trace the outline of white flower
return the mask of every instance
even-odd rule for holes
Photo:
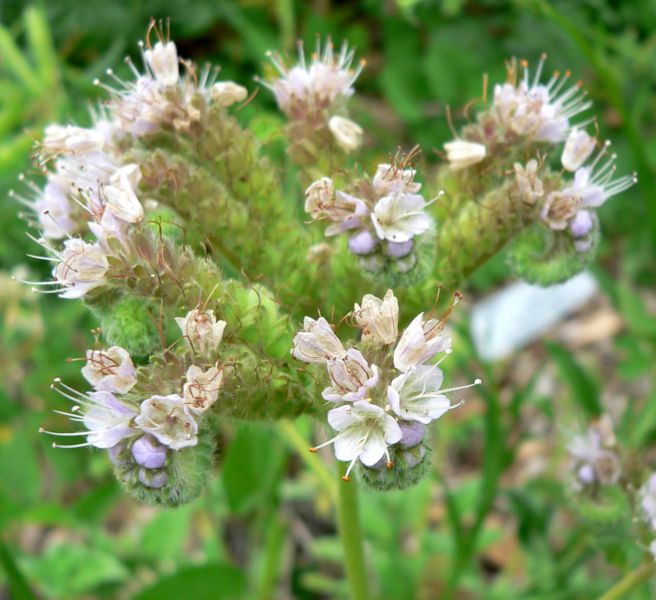
[[[334,188],[332,180],[328,177],[324,177],[312,183],[305,191],[306,198],[304,208],[306,213],[310,214],[313,219],[319,219],[331,212],[334,202]]]
[[[157,42],[153,48],[145,50],[144,55],[147,63],[159,83],[164,86],[172,86],[178,83],[179,75],[179,70],[177,50],[176,46],[172,41],[166,42]]]
[[[351,152],[357,149],[361,145],[363,133],[363,129],[358,124],[351,120],[340,116],[333,116],[329,121],[329,128],[339,146],[346,152]]]
[[[101,150],[104,145],[104,137],[100,132],[94,129],[83,128],[70,125],[65,126],[54,124],[45,128],[45,136],[41,144],[40,150],[45,158],[62,154],[69,154],[88,153]]]
[[[379,377],[378,367],[374,365],[370,366],[358,349],[350,348],[343,357],[329,360],[327,364],[328,371],[333,385],[325,389],[322,394],[324,399],[331,402],[351,402],[364,399],[369,390],[377,384]]]
[[[544,190],[542,181],[538,176],[538,160],[532,159],[527,162],[526,167],[524,167],[519,163],[514,163],[515,178],[520,198],[527,204],[531,205],[535,204],[537,200],[543,196]]]
[[[561,163],[566,170],[573,172],[583,165],[590,156],[595,147],[597,140],[589,135],[585,131],[574,128],[570,132],[565,143],[561,158]]]
[[[581,197],[572,191],[568,192],[551,192],[547,197],[543,205],[540,215],[541,219],[548,224],[551,229],[558,231],[566,229],[570,220],[576,215],[581,202]]]
[[[216,82],[211,88],[210,93],[212,100],[221,106],[228,107],[236,103],[245,101],[248,93],[246,88],[231,81],[226,81],[224,82]]]
[[[355,69],[350,68],[355,54],[344,43],[339,53],[335,56],[332,42],[329,40],[322,51],[318,40],[316,50],[312,56],[312,62],[307,66],[303,46],[299,44],[299,63],[290,69],[286,66],[279,56],[268,52],[269,57],[281,76],[272,82],[261,81],[262,84],[271,89],[281,110],[290,118],[303,118],[309,111],[324,110],[332,108],[334,104],[351,96],[354,91],[352,86],[364,66],[364,61]]]
[[[293,341],[292,355],[297,359],[307,363],[324,363],[330,360],[340,359],[344,357],[346,352],[341,342],[334,333],[330,325],[323,316],[316,320],[309,317],[304,317],[304,331],[296,334]]]
[[[106,350],[88,350],[86,354],[87,363],[82,369],[82,374],[89,383],[97,390],[123,394],[127,393],[137,383],[136,371],[130,355],[127,350],[117,346],[113,346]]]
[[[443,373],[437,365],[419,365],[393,379],[388,389],[388,402],[394,413],[404,420],[415,421],[425,424],[437,419],[453,407],[445,394],[467,388],[482,383],[478,378],[473,384],[440,390],[443,380]]]
[[[394,193],[401,193],[416,194],[421,188],[421,184],[414,181],[416,171],[413,169],[404,169],[400,168],[395,165],[385,164],[379,164],[376,172],[373,178],[373,185],[376,196],[381,197],[390,195]]]
[[[139,433],[131,425],[132,420],[136,414],[135,410],[119,401],[110,391],[96,391],[84,394],[62,383],[60,379],[56,379],[52,388],[75,404],[70,412],[55,411],[68,417],[75,422],[82,423],[86,429],[81,431],[69,433],[58,433],[45,430],[41,427],[40,432],[62,437],[73,437],[86,436],[86,442],[70,445],[53,444],[53,447],[74,448],[93,446],[97,448],[108,449],[115,446],[124,439]]]
[[[493,107],[498,120],[514,134],[531,137],[535,140],[556,143],[566,139],[570,126],[570,120],[578,114],[588,109],[592,105],[578,84],[563,89],[571,75],[567,71],[562,77],[556,72],[546,84],[539,83],[545,59],[543,55],[538,65],[534,77],[530,81],[528,65],[523,63],[523,76],[517,84],[507,83],[495,86]],[[514,79],[515,74],[510,72]]]
[[[109,185],[105,186],[103,190],[103,194],[108,210],[117,218],[128,223],[137,223],[142,221],[144,217],[144,212],[143,207],[135,194],[134,190],[141,177],[139,166],[132,163],[118,169],[115,174],[110,177]]]
[[[641,506],[645,515],[649,522],[652,529],[656,531],[656,474],[652,474],[643,487],[641,491]]]
[[[216,367],[212,367],[206,371],[192,364],[188,369],[186,375],[186,381],[183,387],[183,397],[192,412],[196,414],[200,414],[206,411],[217,399],[223,376],[223,372]]]
[[[414,367],[424,363],[440,352],[450,351],[451,341],[449,337],[439,335],[442,327],[441,322],[435,319],[424,320],[424,313],[420,313],[404,331],[394,351],[394,366],[403,373],[407,372]]]
[[[337,436],[312,450],[316,450],[334,442],[335,448],[335,454],[338,460],[351,462],[343,479],[348,480],[348,475],[358,458],[365,466],[371,467],[386,455],[390,467],[391,463],[388,446],[397,443],[402,437],[402,432],[396,420],[381,408],[364,400],[360,400],[350,404],[333,409],[328,412],[328,422],[332,428],[339,432]]]
[[[353,312],[356,322],[363,332],[363,340],[372,339],[378,343],[387,344],[393,343],[398,338],[398,324],[399,308],[398,301],[392,290],[388,290],[382,300],[371,294],[366,294],[362,300],[362,307],[356,303]]]
[[[417,194],[393,193],[380,199],[374,207],[371,217],[377,234],[380,239],[396,242],[407,242],[415,236],[423,233],[431,227],[432,219],[424,210],[427,204],[423,197]]]
[[[175,319],[182,332],[183,335],[194,351],[202,353],[215,350],[221,341],[226,324],[226,322],[221,320],[217,321],[215,316],[213,310],[208,310],[192,309],[184,318],[178,317]]]
[[[455,171],[460,170],[481,162],[486,157],[486,148],[483,144],[464,141],[465,140],[456,140],[443,144],[447,154],[447,159],[450,164],[450,170]]]
[[[618,481],[621,473],[621,465],[616,454],[604,446],[604,442],[610,441],[609,435],[605,434],[606,439],[602,438],[603,429],[608,427],[602,419],[599,423],[590,427],[585,433],[573,437],[566,448],[574,460],[575,471],[579,486],[591,485],[597,482],[604,485],[612,485]]]
[[[141,430],[154,436],[162,444],[174,450],[196,445],[198,441],[197,435],[198,431],[198,425],[182,398],[176,394],[164,396],[155,395],[142,402],[139,415],[134,420],[136,426]]]
[[[59,257],[60,261],[54,269],[53,274],[56,279],[62,286],[61,297],[68,298],[81,298],[92,289],[102,284],[109,265],[106,255],[98,243],[89,244],[78,238],[69,238],[64,243],[64,249]]]
[[[110,105],[112,111],[122,128],[132,134],[139,137],[153,133],[159,130],[162,124],[169,120],[169,101],[162,92],[157,81],[148,75],[141,75],[133,82],[124,83],[125,91],[110,90],[114,97]]]

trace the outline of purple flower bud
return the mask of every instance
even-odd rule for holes
[[[426,426],[420,422],[414,421],[399,421],[399,426],[402,432],[402,437],[398,445],[403,448],[410,448],[415,446],[421,442],[424,439],[426,431]]]
[[[143,468],[139,470],[138,476],[139,480],[144,486],[155,489],[161,488],[167,484],[168,478],[167,472],[163,470],[159,471],[153,471]]]
[[[584,465],[580,467],[577,474],[580,481],[585,484],[588,485],[592,484],[595,480],[595,475],[594,470],[592,466],[588,464],[584,464]]]
[[[374,251],[378,241],[368,230],[364,230],[352,236],[348,241],[348,247],[351,252],[357,255],[367,255]]]
[[[573,236],[577,238],[586,236],[590,233],[594,225],[593,217],[590,211],[580,209],[570,221],[570,230]]]
[[[166,451],[165,447],[157,443],[149,436],[144,435],[133,443],[132,448],[132,454],[136,462],[140,465],[148,469],[155,469],[163,467],[166,462]]]
[[[401,258],[406,256],[412,251],[413,247],[413,240],[409,240],[404,242],[387,242],[387,251],[389,255],[395,258]]]
[[[108,449],[108,452],[110,459],[115,466],[123,466],[130,463],[129,457],[125,451],[127,446],[123,443],[119,443],[114,446]]]

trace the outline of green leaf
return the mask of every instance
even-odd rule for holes
[[[272,431],[265,426],[245,425],[239,429],[228,450],[223,465],[223,479],[226,495],[230,509],[235,512],[242,512],[251,509],[264,499],[270,499],[274,492],[275,483],[279,477],[284,455],[279,445],[272,445]]]
[[[168,577],[164,577],[152,586],[134,596],[132,600],[179,600],[183,598],[198,600],[208,599],[219,600],[244,598],[246,591],[246,579],[240,570],[228,564],[222,563],[215,563],[202,566],[183,569]]]
[[[560,372],[563,381],[569,384],[572,389],[574,399],[580,406],[589,418],[595,418],[600,416],[603,411],[600,401],[600,393],[598,384],[580,365],[567,349],[554,343],[547,343],[547,349],[554,360]]]
[[[9,549],[4,542],[0,540],[0,564],[5,572],[9,585],[10,597],[15,600],[31,600],[35,597],[22,573],[18,567]]]

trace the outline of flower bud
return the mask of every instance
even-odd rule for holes
[[[352,120],[334,115],[329,121],[329,128],[339,146],[346,152],[351,152],[357,149],[361,145],[363,129]]]
[[[131,449],[132,455],[138,464],[148,469],[157,469],[163,467],[166,463],[166,448],[156,442],[151,436],[145,435],[136,440],[132,445]]]
[[[211,89],[211,97],[214,102],[223,107],[228,107],[236,103],[243,102],[246,98],[248,93],[246,88],[231,81],[227,81],[223,82],[218,82],[213,85]]]
[[[387,254],[395,258],[402,258],[406,256],[412,252],[414,245],[413,240],[409,240],[404,242],[387,242]]]
[[[574,172],[585,163],[593,151],[597,142],[596,138],[590,136],[583,130],[572,129],[566,141],[561,158],[561,162],[564,168],[570,172]]]
[[[486,153],[486,148],[483,144],[459,140],[455,140],[444,144],[444,148],[447,153],[447,159],[450,164],[450,169],[453,171],[461,170],[478,163],[485,159]]]
[[[349,238],[348,245],[349,250],[354,254],[362,256],[370,254],[374,251],[378,243],[378,239],[373,236],[368,230],[363,230]]]
[[[586,210],[579,210],[570,221],[569,225],[572,235],[577,238],[588,236],[594,227],[594,220],[591,212]]]
[[[426,433],[426,425],[417,421],[398,421],[402,432],[402,437],[399,444],[402,448],[411,448],[419,444],[424,440]]]

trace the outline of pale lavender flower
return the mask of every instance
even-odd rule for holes
[[[104,282],[104,277],[109,267],[107,256],[105,252],[98,243],[89,244],[78,238],[69,238],[64,243],[64,250],[56,255],[59,261],[53,272],[55,279],[61,286],[60,296],[64,298],[81,298],[91,290]]]
[[[393,242],[407,242],[415,236],[423,233],[431,227],[432,219],[424,210],[427,204],[423,197],[417,194],[394,193],[380,199],[376,204],[372,212],[371,218],[376,232],[379,238]]]
[[[597,142],[596,138],[592,137],[584,131],[573,128],[570,132],[565,143],[561,158],[561,162],[564,168],[570,172],[574,172],[584,164],[593,152]]]
[[[366,294],[362,300],[362,306],[356,303],[353,312],[357,325],[362,329],[364,341],[370,339],[382,344],[391,344],[395,342],[398,336],[398,326],[399,308],[398,301],[391,289],[386,292],[382,300],[371,294]]]
[[[188,369],[186,375],[186,380],[183,387],[183,397],[191,412],[195,414],[201,414],[213,405],[217,400],[224,372],[216,367],[212,367],[205,371],[196,365],[191,365]]]
[[[479,163],[485,159],[486,155],[486,149],[485,145],[479,143],[469,142],[465,140],[454,140],[443,145],[447,153],[447,159],[450,163],[449,166],[452,171],[456,171],[464,169]]]
[[[419,313],[403,333],[394,351],[394,365],[400,372],[405,373],[418,365],[425,363],[439,353],[450,351],[451,343],[450,337],[440,335],[442,328],[442,323],[435,318],[424,319],[424,313]]]
[[[184,318],[178,317],[175,320],[181,330],[184,337],[195,352],[203,353],[215,351],[222,339],[224,330],[226,325],[225,321],[217,320],[214,314],[213,310],[203,310],[198,308],[188,312]]]

